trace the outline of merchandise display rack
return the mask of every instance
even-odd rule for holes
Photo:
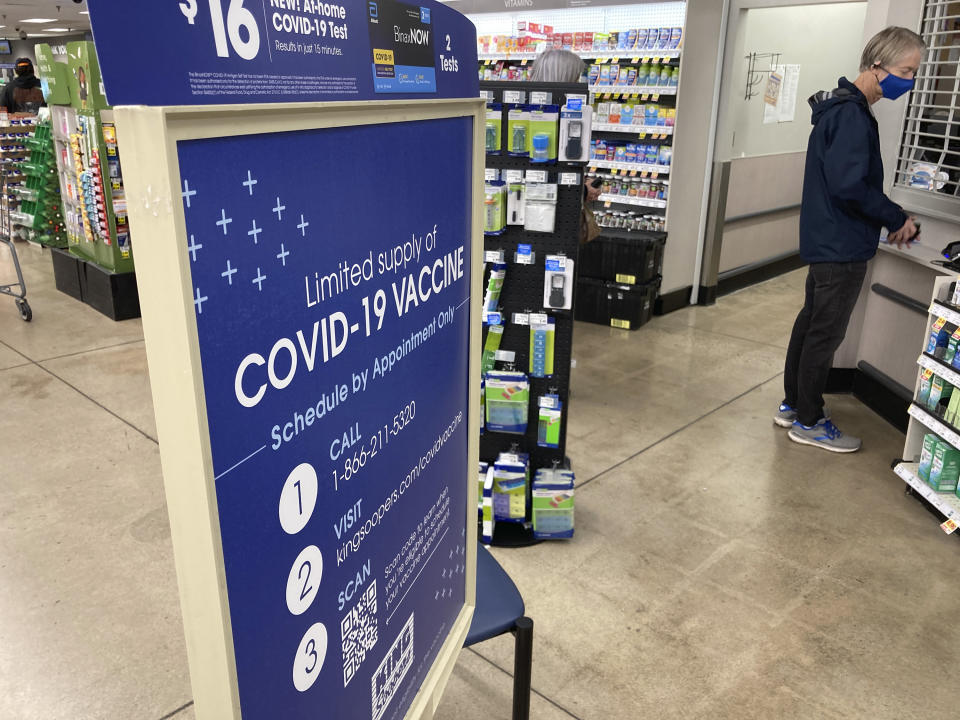
[[[508,225],[502,235],[485,236],[484,247],[486,255],[490,259],[501,252],[508,267],[500,298],[500,312],[503,318],[504,331],[500,346],[513,361],[497,361],[496,370],[514,368],[525,373],[529,366],[530,326],[513,322],[515,314],[545,313],[555,321],[554,358],[554,375],[544,378],[530,377],[530,404],[527,431],[524,435],[484,431],[480,439],[480,460],[492,464],[500,453],[514,450],[530,455],[531,482],[527,484],[527,516],[525,524],[497,521],[492,544],[502,546],[520,546],[538,542],[533,538],[530,513],[532,476],[538,468],[570,467],[566,454],[566,434],[569,412],[569,393],[574,319],[572,310],[544,309],[545,256],[563,255],[577,262],[583,197],[583,163],[558,162],[549,164],[533,163],[530,159],[502,154],[487,154],[485,167],[501,171],[545,171],[547,183],[558,183],[555,230],[552,234],[525,230],[523,226]],[[562,105],[568,95],[586,95],[586,86],[581,84],[497,82],[480,82],[481,93],[491,102],[503,103],[503,91],[545,92],[550,94],[552,104]],[[563,404],[559,445],[556,449],[538,446],[537,398],[548,393],[557,394]],[[535,260],[530,264],[514,262],[520,244],[529,245]],[[484,287],[493,265],[485,262]],[[504,121],[503,132],[505,138],[507,125]]]
[[[52,138],[49,110],[42,110],[31,136],[25,141],[30,153],[29,161],[22,164],[24,182],[14,190],[21,200],[19,211],[11,214],[12,223],[25,229],[27,239],[38,244],[55,248],[66,248],[67,242],[62,213],[62,205]]]
[[[920,462],[925,436],[931,434],[954,450],[960,451],[960,430],[941,413],[942,403],[934,410],[921,401],[922,376],[926,371],[955,387],[954,392],[960,392],[960,372],[950,364],[928,352],[927,342],[935,325],[940,319],[951,326],[960,327],[960,308],[943,299],[950,296],[956,277],[952,275],[945,275],[935,279],[933,299],[929,307],[923,350],[917,359],[918,371],[913,403],[908,408],[909,420],[907,436],[901,461],[894,466],[894,472],[906,483],[906,492],[923,500],[946,519],[941,526],[945,532],[953,532],[960,523],[960,498],[955,491],[940,492],[923,478],[920,469]]]
[[[13,239],[15,222],[12,221],[12,216],[18,212],[20,207],[20,196],[16,190],[23,185],[24,177],[22,166],[27,160],[29,153],[26,142],[36,120],[35,115],[19,114],[11,116],[2,113],[0,117],[0,170],[3,182],[3,192],[0,198],[2,223],[0,230],[4,236]]]

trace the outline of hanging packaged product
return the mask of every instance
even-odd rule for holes
[[[495,529],[495,519],[493,494],[494,486],[494,466],[485,463],[481,463],[479,495],[480,507],[479,511],[481,528],[480,534],[481,542],[488,545],[492,542]]]
[[[538,403],[538,446],[557,449],[560,445],[562,414],[562,403],[557,394],[549,394],[540,397]]]
[[[524,228],[528,230],[547,233],[553,233],[555,229],[557,199],[558,195],[558,184],[542,183],[533,183],[527,182],[525,192]]]
[[[484,320],[489,313],[497,312],[499,305],[499,301],[505,279],[507,264],[503,262],[497,262],[493,264],[484,297],[483,306],[483,312]]]
[[[485,146],[487,154],[499,154],[501,150],[502,124],[502,104],[498,103],[491,103],[486,105],[485,136]]]
[[[491,325],[488,329],[481,360],[481,372],[485,375],[493,370],[496,360],[496,354],[499,349],[504,329],[504,325]],[[484,394],[486,394],[486,389],[484,386]]]
[[[539,378],[548,377],[554,375],[555,320],[544,315],[540,317],[546,322],[534,322],[534,316],[531,314],[530,329],[529,361],[530,376]]]
[[[506,226],[506,186],[504,182],[499,180],[488,180],[485,184],[485,221],[484,234],[494,236],[502,234]]]
[[[534,537],[538,539],[561,539],[572,538],[574,533],[574,492],[575,476],[572,471],[557,469],[539,469],[532,484],[532,516]]]
[[[486,374],[485,384],[486,396],[486,427],[487,431],[517,434],[523,434],[527,431],[529,403],[529,381],[526,374],[520,372],[504,371],[491,371]]]
[[[528,134],[528,153],[533,163],[554,163],[557,159],[557,146],[559,122],[559,105],[536,105],[529,107]]]
[[[560,111],[559,142],[559,148],[558,157],[561,162],[579,162],[588,160],[590,156],[590,146],[585,140],[591,136],[592,107],[584,105],[581,98],[570,98]]]
[[[508,145],[507,151],[511,156],[524,157],[529,157],[529,144],[528,139],[530,119],[530,112],[527,106],[519,105],[510,108],[508,112],[508,127],[507,131]]]
[[[544,307],[550,309],[561,309],[568,310],[572,308],[572,302],[574,278],[574,260],[563,255],[549,255],[545,257]]]
[[[529,456],[521,453],[500,453],[494,465],[493,488],[493,512],[494,520],[521,523],[526,520],[527,500],[527,487],[529,479]]]
[[[507,225],[524,225],[525,215],[525,186],[523,182],[512,182],[507,187]]]

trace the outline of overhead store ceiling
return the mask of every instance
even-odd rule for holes
[[[80,13],[87,10],[86,2],[76,3],[71,0],[21,0],[10,2],[0,2],[0,25],[4,26],[0,31],[0,37],[16,38],[18,29],[26,31],[29,37],[52,37],[69,34],[62,32],[51,32],[49,28],[65,28],[73,33],[89,31],[90,27],[88,16]],[[27,19],[50,19],[54,22],[38,23],[27,23]]]

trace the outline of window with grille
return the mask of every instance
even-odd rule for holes
[[[960,219],[960,73],[960,0],[926,0],[920,30],[927,47],[927,53],[917,75],[915,87],[909,101],[892,197],[899,202],[908,203],[911,209],[924,210],[936,216]]]

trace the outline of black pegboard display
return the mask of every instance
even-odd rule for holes
[[[528,159],[499,154],[486,156],[486,167],[501,170],[546,170],[549,183],[559,183],[561,173],[576,173],[576,185],[559,185],[554,233],[527,231],[521,226],[508,225],[504,233],[497,236],[485,236],[485,251],[503,251],[507,266],[499,307],[506,321],[499,349],[515,352],[514,368],[529,374],[530,328],[512,323],[513,313],[545,312],[555,320],[554,357],[554,376],[546,378],[530,377],[530,403],[528,429],[525,436],[484,431],[480,440],[480,459],[492,464],[500,453],[508,451],[516,444],[518,451],[530,454],[531,471],[557,463],[566,467],[566,433],[570,408],[569,392],[573,329],[573,311],[544,310],[545,256],[560,254],[577,261],[583,196],[584,163],[533,163]],[[550,392],[557,394],[563,403],[560,443],[558,449],[538,447],[537,399]],[[481,91],[492,91],[494,102],[502,102],[504,90],[521,90],[529,98],[529,92],[550,92],[552,104],[563,105],[567,94],[587,95],[587,85],[573,84],[486,82],[480,84]],[[522,544],[527,537],[519,526],[498,522],[494,544]],[[534,264],[526,265],[514,262],[519,244],[529,244],[534,254]],[[484,289],[492,268],[488,263],[484,279]],[[495,369],[506,369],[506,363],[498,362]],[[505,106],[503,128],[505,134],[507,123]]]

